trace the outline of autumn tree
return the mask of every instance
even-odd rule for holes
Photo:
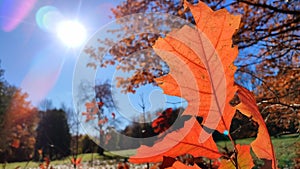
[[[270,1],[264,0],[258,1],[238,0],[232,3],[232,12],[242,14],[242,22],[239,30],[234,39],[235,42],[239,47],[241,53],[236,63],[238,67],[237,79],[242,84],[253,90],[256,94],[257,99],[260,109],[264,116],[272,135],[276,134],[280,134],[285,131],[296,132],[299,128],[300,107],[299,102],[299,81],[300,77],[299,46],[300,39],[299,32],[300,19],[299,14],[299,1]],[[250,81],[241,80],[249,77]]]
[[[299,132],[300,126],[299,120],[300,116],[300,83],[300,72],[293,68],[287,69],[283,68],[278,71],[277,76],[269,76],[263,77],[264,83],[257,88],[257,92],[258,104],[264,117],[269,129],[271,134],[276,136],[281,134],[290,133],[294,133]],[[289,78],[289,81],[286,80]]]
[[[9,85],[3,78],[3,71],[1,68],[1,72],[0,77],[1,77],[0,88],[0,102],[1,106],[0,115],[0,156],[1,162],[30,160],[33,157],[35,140],[35,130],[37,123],[37,110],[33,107],[29,101],[27,101],[28,95],[21,92],[21,90]]]
[[[235,62],[237,69],[235,76],[236,81],[249,89],[254,91],[259,102],[264,101],[259,108],[271,107],[275,104],[281,107],[282,111],[279,113],[288,114],[299,119],[299,105],[295,103],[299,100],[299,67],[299,30],[300,14],[299,10],[300,2],[291,0],[287,1],[275,1],[262,0],[258,1],[244,0],[235,0],[231,1],[221,0],[204,0],[212,9],[216,10],[224,8],[228,9],[230,13],[242,16],[238,32],[233,36],[233,44],[237,45],[239,49],[239,55]],[[165,21],[158,19],[157,23],[153,23],[153,20],[143,18],[144,25],[156,25],[151,29],[159,29],[159,25],[164,25],[164,29],[158,34],[150,33],[142,33],[138,35],[127,37],[128,33],[137,28],[133,26],[134,22],[124,19],[119,21],[124,26],[120,29],[110,30],[110,33],[124,32],[119,35],[124,37],[122,41],[112,47],[109,51],[111,57],[105,57],[103,58],[99,56],[103,50],[103,46],[108,46],[112,44],[111,39],[99,40],[99,45],[93,46],[88,46],[85,51],[95,61],[87,66],[93,66],[97,65],[104,67],[111,65],[118,64],[117,69],[127,71],[134,70],[133,76],[126,78],[122,77],[117,79],[119,85],[126,92],[134,92],[137,87],[150,83],[154,83],[154,78],[164,75],[169,71],[166,65],[154,52],[148,51],[159,37],[164,37],[169,30],[167,29],[168,25]],[[132,14],[139,13],[159,12],[166,13],[180,17],[192,23],[196,23],[189,9],[184,7],[184,0],[176,1],[157,1],[145,0],[141,1],[135,0],[126,0],[121,3],[115,8],[112,11],[116,19]],[[264,111],[265,116],[280,122],[280,117],[275,117],[276,112],[268,108],[268,111]],[[131,55],[137,51],[146,51],[141,55],[135,57]],[[198,0],[189,0],[190,3],[197,4]],[[291,126],[300,127],[290,121]],[[283,91],[290,86],[288,93]],[[291,98],[298,98],[291,102]],[[287,76],[281,76],[282,72]],[[283,72],[294,72],[287,74]]]
[[[115,113],[111,112],[114,108],[115,104],[112,97],[111,84],[108,82],[101,82],[103,83],[98,83],[94,88],[95,94],[95,98],[92,100],[88,100],[84,99],[88,96],[79,96],[85,100],[85,106],[86,110],[81,114],[86,117],[85,118],[85,123],[88,123],[92,125],[92,126],[99,134],[98,140],[94,140],[100,145],[98,148],[98,152],[100,155],[104,155],[104,150],[102,146],[100,146],[105,144],[107,139],[106,135],[108,134],[108,124],[110,121],[115,119]]]

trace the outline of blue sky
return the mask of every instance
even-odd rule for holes
[[[87,30],[87,41],[103,26],[113,21],[112,14],[110,9],[120,3],[120,0],[91,0],[87,1],[75,0],[42,0],[44,1],[32,0],[21,1],[19,0],[2,0],[0,3],[0,50],[1,68],[5,70],[5,78],[9,83],[22,89],[22,91],[29,94],[29,99],[34,106],[38,106],[39,102],[44,99],[48,99],[52,101],[54,106],[59,108],[63,102],[68,107],[73,107],[72,88],[73,74],[75,70],[75,66],[82,51],[84,44],[76,48],[70,48],[63,44],[56,34],[53,24],[56,24],[57,20],[56,16],[62,16],[66,20],[71,19],[75,19],[84,25]],[[162,94],[162,90],[157,87],[146,86],[140,89],[136,95],[129,94],[125,96],[119,93],[116,99],[120,107],[116,112],[119,117],[127,118],[129,120],[134,116],[138,116],[142,111],[140,105],[140,95],[143,94],[146,106],[146,111],[154,112],[159,109],[163,109],[169,107],[174,107],[174,104],[169,104],[163,101],[178,102],[178,98],[168,97]],[[114,72],[113,67],[108,70],[97,70],[97,75],[104,76],[103,78],[110,78]],[[80,106],[80,112],[85,111],[84,106]],[[180,104],[175,106],[179,108]],[[115,91],[120,92],[120,90]]]
[[[11,84],[22,88],[23,91],[28,93],[33,104],[37,105],[42,98],[46,98],[51,99],[56,106],[63,102],[67,104],[71,104],[72,85],[72,79],[74,67],[81,50],[81,47],[71,49],[64,45],[58,38],[53,30],[43,30],[38,24],[36,18],[38,11],[43,7],[48,6],[56,8],[59,13],[63,15],[65,19],[75,19],[82,23],[86,28],[88,37],[95,33],[99,28],[112,20],[108,17],[113,15],[109,10],[119,2],[116,0],[109,1],[97,0],[82,1],[78,0],[47,0],[43,1],[31,0],[26,1],[12,0],[4,0],[0,2],[0,21],[1,25],[0,36],[0,52],[1,66],[5,71],[5,79]]]

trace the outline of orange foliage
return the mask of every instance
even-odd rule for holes
[[[155,119],[152,123],[152,128],[153,128],[155,133],[160,133],[166,130],[170,127],[171,123],[170,125],[169,119],[172,117],[173,109],[171,108],[166,109],[163,113],[158,112],[158,114],[157,112],[158,118]]]
[[[81,164],[81,160],[83,160],[79,157],[80,158],[71,158],[71,163],[74,165],[79,166]]]
[[[265,123],[258,109],[254,96],[251,92],[244,88],[240,86],[239,86],[238,93],[237,93],[240,100],[240,102],[236,107],[240,112],[249,117],[250,117],[259,124],[259,127],[257,137],[251,144],[251,146],[255,154],[260,158],[271,160],[272,160],[272,168],[276,168],[276,160],[275,155],[270,137]]]
[[[49,168],[50,169],[54,168],[51,166],[50,165],[50,159],[47,157],[45,157],[44,160],[44,162],[40,164],[39,163],[39,168],[42,169],[48,169]],[[50,168],[48,167],[50,166]]]
[[[214,12],[208,6],[200,2],[194,6],[186,3],[186,6],[190,8],[196,22],[197,29],[185,26],[179,30],[176,30],[168,34],[166,38],[161,38],[157,40],[153,48],[160,57],[167,62],[170,68],[170,72],[168,75],[155,79],[159,86],[163,89],[165,94],[182,97],[186,99],[189,104],[184,114],[187,115],[195,115],[203,117],[205,125],[210,128],[217,128],[222,133],[229,128],[235,109],[231,107],[229,103],[236,91],[234,84],[234,79],[235,67],[233,63],[238,53],[237,47],[232,47],[232,42],[231,38],[233,34],[239,26],[240,17],[231,15],[224,9]],[[216,125],[215,121],[220,121],[223,114],[222,122]],[[179,65],[180,69],[178,70]]]
[[[203,129],[196,120],[195,118],[191,118],[191,119],[185,122],[184,127],[178,130],[179,131],[174,131],[170,133],[160,141],[155,144],[154,146],[150,147],[142,145],[137,151],[136,155],[130,157],[129,161],[134,163],[157,162],[162,161],[164,156],[172,157],[176,157],[186,153],[190,154],[194,156],[202,156],[210,158],[217,158],[221,156],[215,143],[211,137],[203,143],[199,144],[199,135]]]
[[[10,101],[7,112],[6,113],[4,130],[9,134],[6,136],[8,141],[7,145],[9,145],[14,148],[22,148],[26,147],[32,150],[34,149],[34,146],[36,141],[34,135],[35,125],[37,121],[37,111],[31,104],[27,99],[28,95],[21,92],[21,90],[17,89],[16,89]]]
[[[12,143],[11,144],[12,147],[15,148],[19,148],[20,146],[20,140],[18,139],[14,139]]]
[[[236,145],[237,151],[238,152],[237,157],[238,169],[251,169],[254,165],[253,160],[250,153],[250,146],[246,145]],[[226,160],[225,159],[221,160],[221,166],[220,164],[219,169],[236,169],[236,168],[234,164],[236,159],[233,158],[235,158],[234,155],[236,154],[233,154],[233,155],[230,159]]]
[[[233,63],[238,53],[237,47],[232,47],[232,37],[237,28],[239,27],[240,17],[231,15],[224,9],[214,12],[207,6],[201,2],[196,5],[191,5],[185,1],[185,6],[190,9],[195,20],[197,29],[185,26],[178,30],[174,30],[165,37],[158,39],[153,47],[155,51],[169,66],[170,72],[165,76],[155,79],[159,86],[163,89],[165,94],[182,97],[188,101],[188,107],[182,114],[192,116],[190,120],[186,121],[183,128],[169,133],[161,140],[156,142],[152,147],[142,146],[137,150],[137,154],[131,157],[129,161],[134,163],[155,162],[163,161],[164,156],[172,157],[174,158],[181,155],[189,154],[195,157],[206,157],[212,159],[223,157],[230,160],[221,160],[220,168],[224,169],[237,168],[251,168],[254,166],[250,152],[250,146],[245,146],[235,145],[229,133],[228,135],[234,145],[234,151],[233,156],[227,156],[231,154],[223,154],[219,152],[211,135],[201,127],[194,116],[201,116],[204,122],[201,125],[211,129],[215,129],[222,133],[228,133],[232,118],[237,110],[256,121],[259,125],[258,135],[255,141],[250,144],[254,152],[259,158],[268,159],[273,161],[271,168],[275,169],[276,165],[274,152],[266,126],[257,107],[253,95],[246,89],[234,84],[234,79],[235,67]],[[230,103],[236,93],[241,101],[237,106],[233,107]],[[192,168],[177,161],[169,168]],[[152,125],[157,126],[162,120],[158,120]]]
[[[196,165],[191,166],[187,166],[182,163],[178,161],[177,161],[171,166],[173,167],[169,167],[165,169],[202,169]]]
[[[16,90],[16,91],[13,96],[9,106],[8,113],[13,123],[17,124],[21,124],[27,120],[34,115],[33,107],[31,105],[27,100],[28,95],[23,93],[19,90]]]

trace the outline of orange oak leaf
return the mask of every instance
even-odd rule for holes
[[[276,160],[274,151],[270,136],[267,128],[263,118],[262,117],[256,104],[256,101],[254,96],[250,91],[245,88],[241,86],[238,86],[238,90],[237,94],[240,100],[240,102],[236,107],[240,112],[247,116],[251,118],[259,124],[258,133],[256,139],[251,143],[251,147],[258,158],[265,159],[272,160],[272,169],[276,169]]]
[[[164,38],[158,39],[153,47],[156,53],[168,64],[170,71],[168,75],[155,79],[158,85],[162,88],[165,94],[177,96],[185,98],[188,102],[188,106],[183,115],[195,115],[203,117],[205,126],[209,128],[216,129],[222,133],[226,130],[228,131],[231,123],[231,120],[235,113],[235,109],[229,103],[233,97],[237,89],[234,85],[234,74],[236,69],[233,63],[238,53],[237,47],[232,47],[232,35],[239,26],[240,21],[240,17],[231,15],[224,9],[214,12],[208,6],[201,2],[196,5],[192,5],[186,2],[184,4],[190,9],[196,22],[196,28],[185,26],[178,30],[173,31]],[[200,137],[204,142],[210,135],[205,132],[201,132]]]
[[[237,154],[237,159],[238,169],[250,169],[255,166],[254,165],[252,157],[250,153],[250,146],[248,145],[238,145],[240,144],[236,145],[238,156]],[[236,169],[235,164],[233,163],[235,163],[233,159],[228,160],[224,159],[221,160],[221,166],[220,164],[219,169]]]
[[[213,159],[218,158],[222,155],[218,151],[218,149],[214,141],[211,137],[204,142],[205,143],[200,143],[198,138],[202,128],[193,116],[192,118],[185,122],[184,127],[176,131],[174,131],[166,135],[163,139],[156,143],[151,147],[143,145],[137,149],[136,155],[130,157],[129,161],[134,163],[157,162],[163,161],[164,156],[172,157],[176,157],[187,153],[192,155],[196,157],[201,156]]]
[[[174,162],[174,163],[171,167],[165,168],[168,169],[202,169],[200,167],[195,164],[192,166],[188,166],[178,161]]]

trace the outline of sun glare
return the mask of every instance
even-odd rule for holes
[[[57,35],[63,43],[67,45],[69,47],[77,47],[81,45],[85,41],[86,37],[86,31],[83,25],[76,21],[63,21],[59,23],[57,27]]]

